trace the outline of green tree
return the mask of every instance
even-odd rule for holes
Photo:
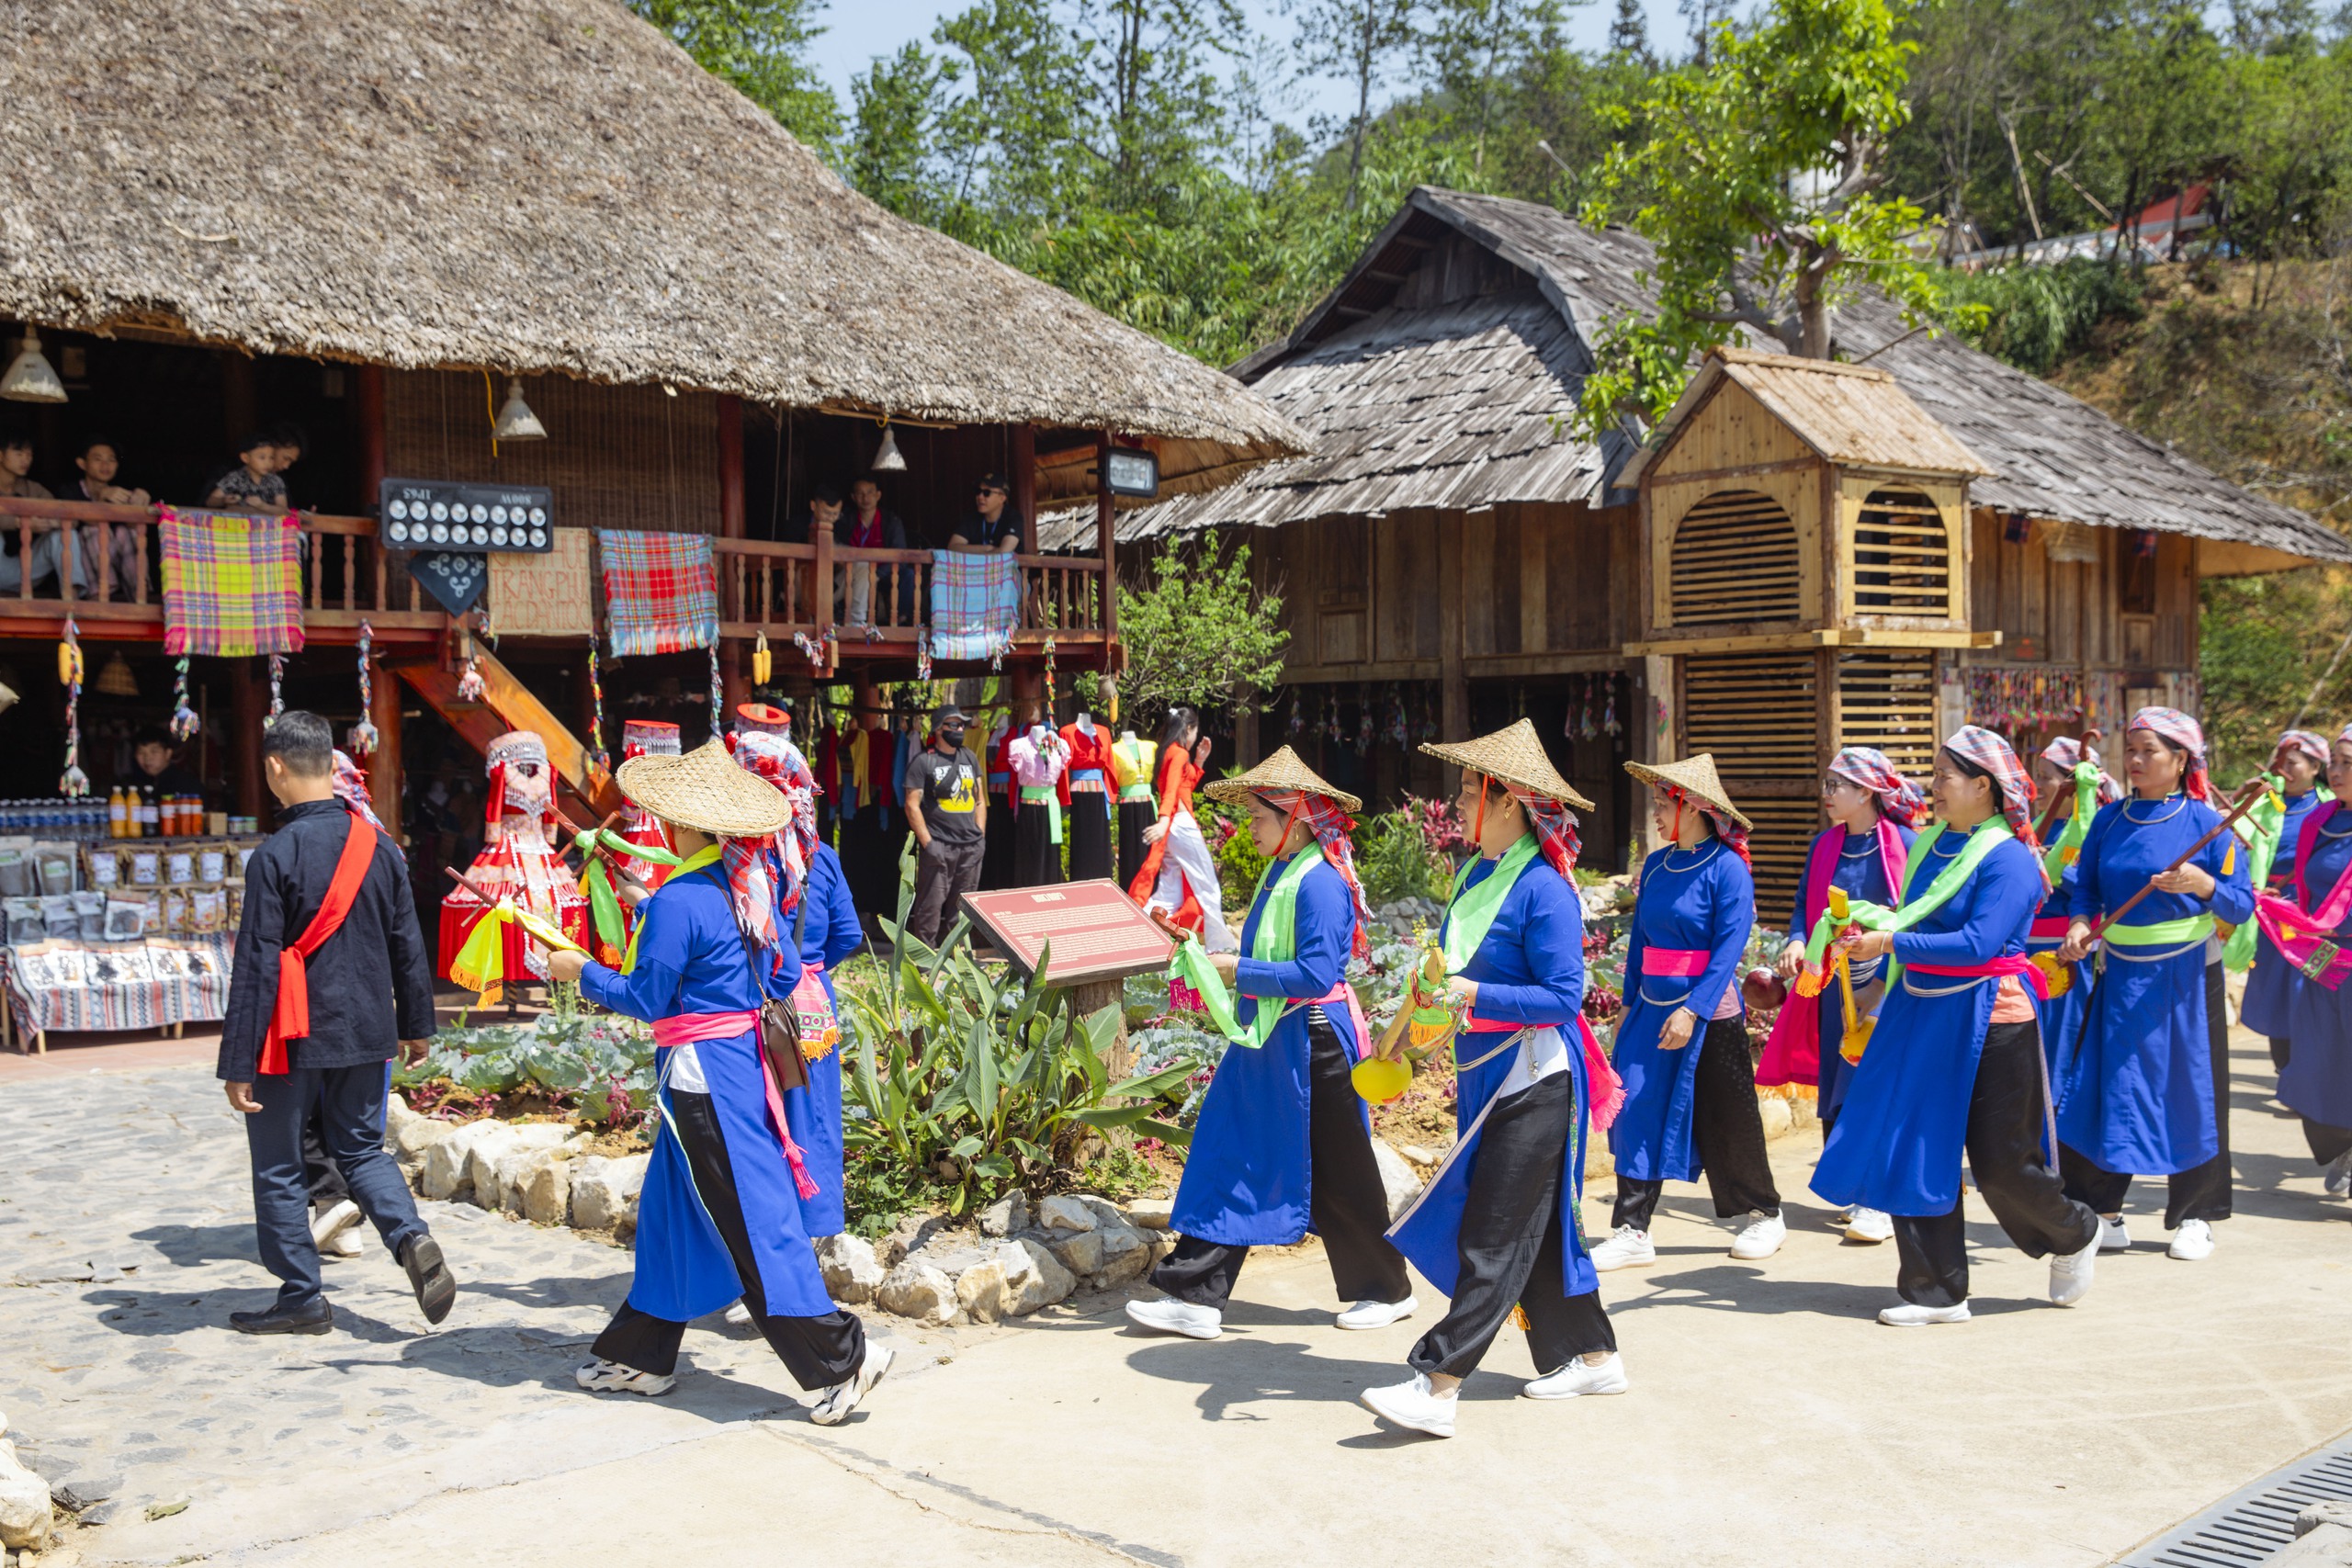
[[[933,139],[947,105],[953,66],[928,52],[920,42],[909,41],[894,55],[879,61],[852,81],[853,114],[843,153],[843,173],[853,186],[897,213],[918,221],[937,221],[945,197],[935,166]]]
[[[1343,78],[1354,90],[1356,107],[1346,122],[1346,205],[1357,204],[1367,141],[1374,121],[1373,95],[1417,43],[1413,0],[1305,0],[1299,10],[1297,39],[1303,72],[1321,72]]]
[[[824,29],[813,21],[824,0],[627,0],[629,9],[673,39],[707,71],[730,84],[821,155],[828,152],[842,129],[839,104],[807,61],[808,44]]]
[[[1213,539],[1193,546],[1175,546],[1151,558],[1141,585],[1118,589],[1120,633],[1130,661],[1120,686],[1130,709],[1147,712],[1182,703],[1241,714],[1251,712],[1258,697],[1279,682],[1289,635],[1280,627],[1282,598],[1259,590],[1251,580],[1248,543],[1225,546]]]

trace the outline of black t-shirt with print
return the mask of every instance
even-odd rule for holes
[[[923,820],[933,837],[955,842],[969,842],[983,836],[977,814],[982,789],[981,769],[971,750],[960,747],[951,755],[928,748],[910,762],[908,773],[910,793],[920,793]]]

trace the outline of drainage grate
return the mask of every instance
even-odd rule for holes
[[[2264,1562],[2292,1542],[2294,1517],[2308,1506],[2327,1501],[2352,1501],[2352,1442],[2340,1442],[2311,1454],[2248,1485],[2163,1536],[2118,1560],[2115,1568],[2233,1568]]]

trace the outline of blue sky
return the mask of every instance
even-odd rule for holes
[[[826,30],[812,46],[813,61],[847,108],[851,78],[865,70],[875,57],[894,52],[909,39],[929,40],[932,27],[942,17],[962,12],[972,0],[831,0],[820,18]],[[1341,114],[1351,107],[1349,95],[1342,84],[1300,84],[1296,107],[1284,116],[1301,126],[1313,113]],[[1595,50],[1604,43],[1614,5],[1609,0],[1590,0],[1570,12],[1571,37],[1579,49]],[[1684,28],[1672,0],[1645,0],[1653,44],[1679,48]],[[1243,0],[1243,8],[1252,26],[1279,39],[1288,39],[1294,29],[1276,0]]]

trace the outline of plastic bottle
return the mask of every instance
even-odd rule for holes
[[[152,785],[142,786],[140,812],[141,819],[141,838],[161,837],[161,817],[157,788]]]
[[[119,839],[124,836],[124,828],[127,812],[123,791],[120,785],[117,784],[110,791],[107,802],[107,825],[109,837]]]

